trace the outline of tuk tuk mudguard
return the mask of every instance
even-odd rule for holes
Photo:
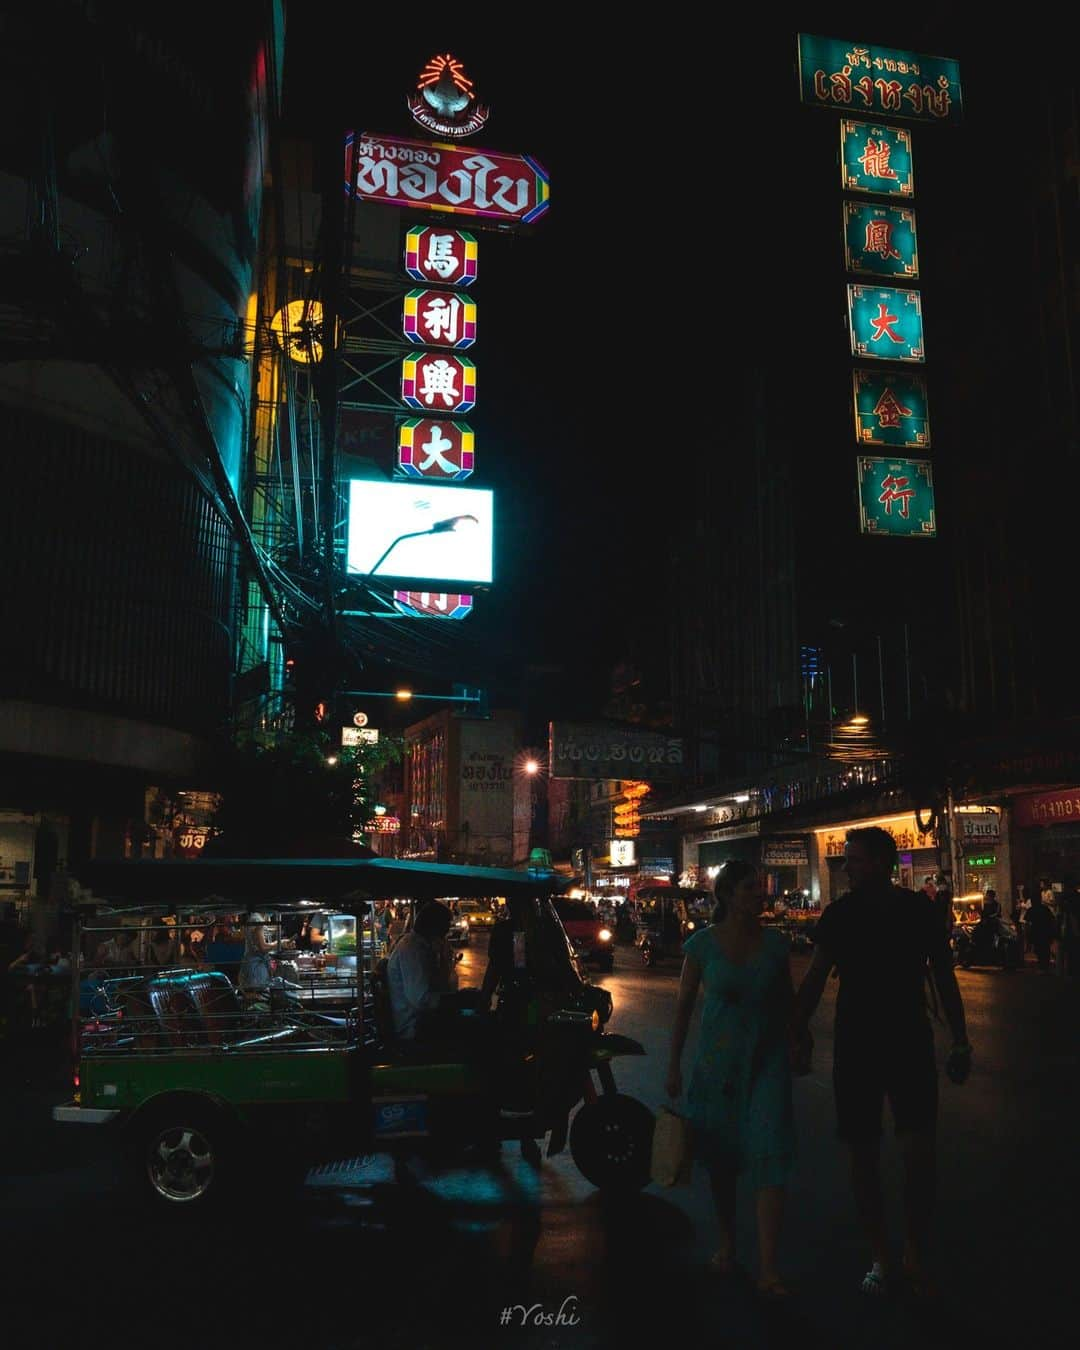
[[[609,1062],[612,1058],[623,1055],[644,1055],[646,1051],[641,1043],[629,1037],[614,1033],[604,1033],[600,1038],[599,1042],[590,1048],[590,1054],[594,1067]]]

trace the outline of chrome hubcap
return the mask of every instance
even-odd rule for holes
[[[211,1145],[203,1133],[194,1127],[177,1126],[163,1129],[151,1140],[148,1152],[148,1175],[154,1190],[166,1200],[179,1203],[190,1202],[204,1195],[212,1183],[215,1170],[215,1161]]]

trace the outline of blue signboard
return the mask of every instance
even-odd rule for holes
[[[882,369],[856,369],[853,373],[856,438],[862,445],[879,445],[905,449],[926,449],[931,445],[926,382],[922,375],[911,372],[893,372]]]
[[[904,128],[888,127],[862,122],[843,120],[841,124],[841,148],[840,159],[843,188],[848,191],[902,198],[912,198],[914,194],[914,173],[910,133]]]
[[[891,459],[861,456],[857,460],[860,509],[860,533],[882,536],[932,538],[936,536],[935,508],[931,465],[929,461],[903,458]]]
[[[962,108],[959,63],[952,59],[800,33],[798,37],[798,68],[801,100],[806,104],[847,113],[886,116],[925,123],[955,124],[961,120]]]
[[[847,288],[851,351],[853,356],[885,360],[922,363],[926,361],[920,293],[914,290],[890,289],[848,284]]]
[[[846,201],[843,203],[844,217],[845,265],[848,272],[916,280],[919,276],[915,211],[910,208]]]

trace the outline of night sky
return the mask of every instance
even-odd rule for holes
[[[888,589],[940,586],[945,549],[897,568],[896,552],[850,562],[857,546],[843,288],[836,116],[799,105],[793,69],[797,30],[957,57],[961,61],[967,119],[961,132],[916,128],[917,186],[932,411],[945,444],[967,445],[973,427],[961,417],[964,376],[950,361],[973,340],[965,327],[965,286],[994,266],[1005,298],[1022,292],[1029,260],[998,246],[1011,218],[1025,213],[1021,138],[992,103],[1001,66],[1016,35],[969,31],[958,6],[945,4],[911,22],[856,6],[807,6],[750,20],[730,42],[698,42],[690,10],[659,26],[544,30],[542,9],[529,11],[534,39],[496,35],[490,25],[384,23],[364,15],[345,31],[326,5],[291,6],[286,61],[286,124],[313,135],[334,135],[348,127],[416,137],[403,101],[424,61],[441,49],[461,58],[492,116],[470,145],[535,154],[552,176],[552,209],[531,231],[515,238],[480,235],[479,338],[473,350],[483,394],[469,421],[477,432],[477,484],[496,487],[500,527],[494,592],[481,597],[450,660],[464,678],[497,672],[509,698],[525,665],[562,665],[584,714],[598,711],[611,666],[627,659],[662,677],[671,584],[667,554],[693,509],[695,457],[739,454],[735,427],[746,379],[779,327],[795,337],[770,368],[770,423],[795,465],[797,508],[814,525],[800,536],[800,620],[807,629],[879,602]],[[963,456],[938,465],[939,511],[962,489]],[[1003,143],[993,173],[965,179],[960,164]],[[972,183],[991,202],[993,229],[971,230]],[[738,547],[738,501],[717,524],[717,548]]]

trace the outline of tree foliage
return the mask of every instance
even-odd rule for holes
[[[211,856],[349,856],[361,850],[353,841],[367,817],[366,785],[381,767],[402,757],[401,742],[385,737],[377,745],[331,752],[326,736],[295,734],[279,736],[270,744],[250,739],[236,746],[226,758],[219,776],[221,800],[213,821],[216,836],[206,847]]]

